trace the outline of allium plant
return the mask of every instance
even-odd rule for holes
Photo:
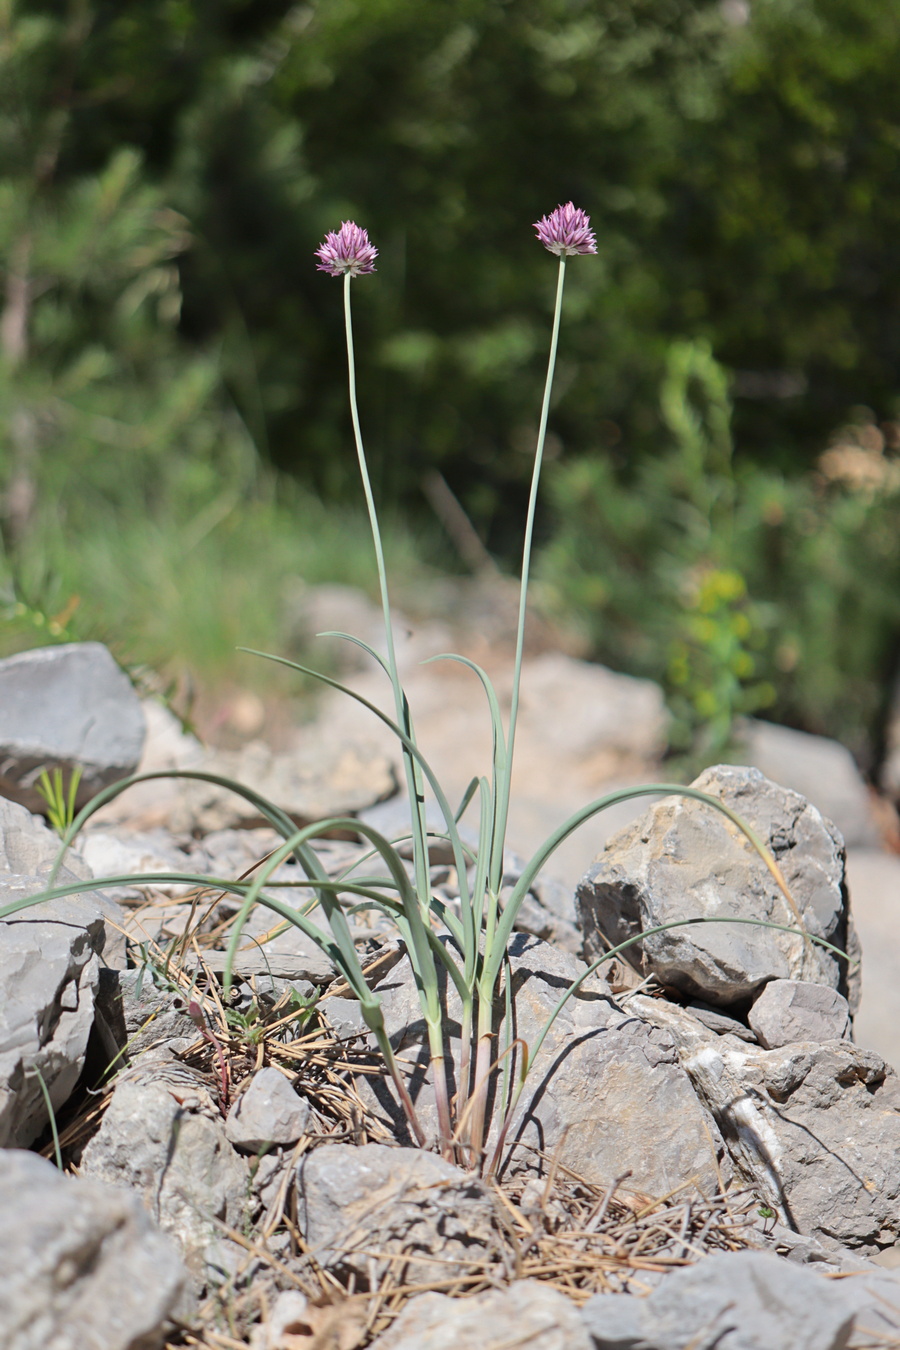
[[[349,403],[356,452],[374,546],[386,640],[385,657],[354,635],[329,633],[359,645],[382,667],[392,692],[393,717],[337,681],[277,656],[268,657],[348,694],[390,727],[401,745],[410,813],[409,831],[401,842],[412,843],[412,877],[394,841],[353,818],[335,817],[298,829],[280,808],[247,787],[216,775],[193,771],[136,775],[106,789],[82,810],[66,833],[57,869],[77,832],[98,808],[136,782],[156,777],[182,777],[215,783],[241,794],[281,835],[284,842],[257,870],[252,883],[170,872],[54,886],[55,871],[48,890],[0,909],[0,918],[45,899],[106,885],[184,883],[225,890],[242,899],[227,953],[224,981],[227,996],[243,928],[254,906],[259,903],[304,932],[328,956],[358,1000],[362,1016],[378,1044],[414,1138],[423,1146],[429,1144],[388,1038],[379,995],[369,988],[347,918],[358,909],[376,909],[395,923],[413,972],[426,1027],[438,1124],[438,1145],[443,1155],[475,1168],[496,1169],[521,1091],[553,1021],[569,997],[598,966],[649,935],[693,922],[753,923],[800,935],[837,953],[837,948],[805,932],[800,914],[775,861],[749,827],[723,802],[694,788],[658,783],[616,791],[583,807],[540,845],[501,907],[503,863],[518,712],[533,531],[559,337],[567,258],[597,252],[588,216],[569,201],[535,223],[537,238],[558,260],[556,297],[524,535],[511,708],[505,727],[495,691],[483,668],[453,653],[432,657],[466,665],[483,687],[493,731],[493,752],[489,773],[472,781],[460,805],[452,806],[417,743],[410,708],[398,674],[381,533],[365,455],[357,403],[350,283],[373,272],[377,253],[365,230],[348,220],[318,248],[319,270],[343,280]],[[522,904],[536,876],[565,838],[601,810],[630,798],[671,794],[698,799],[728,817],[745,835],[780,888],[796,926],[735,918],[682,920],[644,931],[599,957],[563,995],[533,1045],[522,1046],[507,1029],[506,1048],[494,1053],[498,999],[511,1027],[507,950]],[[335,829],[352,830],[369,842],[373,874],[328,877],[310,841]],[[428,845],[437,837],[452,849],[460,893],[458,912],[432,891]],[[277,868],[290,857],[301,866],[310,898],[299,906],[285,903],[266,890]],[[445,1064],[446,1014],[440,990],[451,983],[461,1003],[460,1063]],[[491,1076],[516,1045],[516,1079],[505,1071],[492,1150],[486,1150],[493,1123],[486,1118]],[[458,822],[474,801],[479,817],[478,845],[470,849],[461,839]],[[426,785],[437,802],[445,827],[437,833],[426,826]]]

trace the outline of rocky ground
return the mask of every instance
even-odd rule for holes
[[[272,936],[271,912],[254,911],[236,957],[236,991],[226,1007],[220,977],[237,903],[214,884],[130,883],[133,874],[235,878],[252,872],[278,840],[254,806],[209,782],[158,780],[135,786],[97,814],[66,859],[62,880],[122,877],[116,884],[7,914],[0,921],[0,1243],[0,1327],[9,1350],[146,1350],[163,1344],[283,1350],[528,1348],[538,1350],[756,1350],[900,1345],[900,1089],[896,1029],[877,1013],[897,998],[898,860],[882,847],[883,819],[840,746],[756,723],[746,728],[747,764],[708,770],[700,785],[738,810],[774,851],[805,929],[855,957],[862,930],[863,969],[785,932],[709,924],[643,939],[633,966],[619,959],[588,979],[556,1020],[513,1118],[499,1171],[488,1178],[413,1144],[354,1001],[326,957],[294,927]],[[141,705],[103,648],[88,644],[0,662],[0,906],[8,907],[45,886],[60,842],[38,815],[33,783],[40,764],[82,764],[86,793],[132,769],[190,768],[235,777],[277,801],[298,821],[345,813],[401,833],[396,749],[351,703],[328,695],[316,720],[280,743],[210,751],[185,734],[158,703]],[[795,923],[783,897],[739,832],[699,803],[666,798],[596,819],[533,884],[509,952],[518,1038],[531,1045],[562,991],[609,942],[697,912]],[[577,806],[615,786],[659,779],[666,718],[658,689],[544,649],[528,656],[505,884],[513,886],[535,844]],[[428,628],[407,634],[400,653],[420,740],[453,797],[489,757],[489,728],[471,674],[448,664],[419,666],[422,656],[459,647],[459,636]],[[362,912],[352,928],[422,1121],[434,1128],[421,1014],[407,964],[386,921]],[[371,610],[352,594],[308,596],[305,623],[378,637]],[[347,877],[365,848],[348,830],[315,846],[326,872]],[[509,647],[462,638],[509,696]],[[449,906],[459,892],[453,866],[435,850],[431,881]],[[359,667],[347,676],[366,697],[383,695],[376,679]],[[284,864],[274,880],[295,882],[299,868]]]

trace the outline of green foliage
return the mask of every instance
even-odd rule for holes
[[[293,647],[285,579],[298,573],[308,581],[338,580],[371,587],[371,549],[351,508],[324,509],[315,497],[262,467],[253,439],[224,384],[219,348],[189,346],[179,332],[184,257],[193,244],[189,225],[152,181],[140,150],[98,135],[107,99],[118,105],[115,71],[104,66],[130,55],[163,63],[166,43],[192,6],[150,6],[130,20],[84,4],[37,17],[25,4],[10,4],[0,14],[0,142],[6,149],[0,181],[0,254],[6,261],[5,296],[0,327],[0,652],[42,642],[95,637],[106,640],[126,663],[189,671],[209,681],[240,677],[247,661],[234,653],[238,642]],[[389,532],[390,551],[398,567],[418,559],[418,547],[400,526]],[[80,153],[83,131],[93,156]]]
[[[811,460],[829,431],[857,404],[867,404],[891,416],[897,399],[900,333],[893,317],[900,302],[900,265],[895,244],[900,224],[900,198],[893,185],[900,135],[900,96],[894,75],[900,55],[900,29],[893,0],[753,0],[748,24],[737,31],[717,112],[692,141],[684,173],[666,187],[672,242],[672,316],[682,330],[709,336],[721,361],[738,372],[737,439],[756,459],[786,467]]]
[[[616,471],[607,457],[587,458],[557,468],[551,484],[556,516],[554,537],[540,559],[547,597],[583,628],[595,655],[619,668],[657,679],[665,686],[674,716],[672,747],[708,761],[728,750],[735,715],[754,712],[846,740],[864,762],[871,753],[900,619],[900,544],[895,527],[900,485],[900,465],[884,455],[882,434],[873,426],[845,427],[816,470],[790,477],[732,458],[726,375],[704,345],[677,345],[671,351],[660,403],[670,434],[668,447],[628,475]]]
[[[586,444],[598,416],[658,420],[651,397],[660,352],[657,337],[646,338],[664,299],[648,248],[666,208],[659,192],[660,173],[678,164],[680,130],[711,115],[723,28],[716,4],[684,7],[656,0],[638,6],[607,0],[587,11],[568,0],[534,0],[511,6],[499,0],[438,0],[424,8],[407,0],[368,4],[342,0],[291,12],[254,66],[254,83],[227,67],[192,115],[192,175],[179,199],[203,238],[186,304],[190,322],[227,332],[226,355],[236,383],[251,342],[272,451],[329,494],[346,493],[348,464],[339,452],[348,428],[340,374],[332,358],[340,336],[325,301],[327,280],[312,273],[309,258],[325,229],[350,214],[367,227],[380,248],[379,273],[359,307],[358,324],[376,358],[361,378],[361,405],[373,414],[372,474],[380,495],[416,501],[423,472],[438,465],[473,515],[502,544],[526,492],[534,430],[527,398],[539,371],[541,336],[552,301],[529,223],[570,195],[587,205],[598,228],[599,264],[569,304],[565,402],[555,433],[567,444]],[[298,419],[307,433],[297,444]]]

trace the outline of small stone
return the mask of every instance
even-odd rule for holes
[[[297,1095],[283,1074],[273,1066],[260,1070],[254,1075],[248,1087],[231,1107],[226,1121],[225,1132],[231,1143],[243,1151],[257,1153],[269,1146],[287,1146],[296,1143],[306,1130],[310,1111],[309,1102]]]
[[[765,1049],[774,1049],[797,1042],[810,1041],[818,1043],[849,1038],[851,1026],[849,1006],[846,1000],[836,991],[820,984],[793,980],[775,980],[767,984],[752,1006],[748,1019],[760,1043]]]

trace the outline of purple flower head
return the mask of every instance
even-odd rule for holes
[[[344,221],[339,232],[329,232],[324,242],[316,251],[316,256],[321,260],[317,270],[324,271],[335,278],[347,274],[354,277],[375,271],[374,262],[379,252],[370,242],[366,230],[349,221]]]
[[[590,227],[590,217],[570,201],[565,205],[560,205],[550,214],[534,224],[537,237],[547,250],[559,256],[572,256],[576,254],[593,254],[597,252],[595,236]]]

